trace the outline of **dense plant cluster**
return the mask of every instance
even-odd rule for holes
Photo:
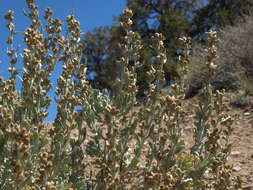
[[[194,142],[190,149],[186,149],[186,143],[182,136],[184,130],[183,119],[186,113],[182,103],[185,98],[187,74],[191,66],[190,61],[191,39],[184,37],[178,39],[182,45],[182,54],[178,59],[180,79],[175,84],[171,85],[171,90],[161,96],[164,84],[164,73],[163,69],[166,58],[162,33],[156,33],[150,40],[151,45],[156,51],[154,63],[147,73],[149,86],[146,92],[147,98],[142,102],[137,102],[136,97],[138,90],[136,83],[136,71],[143,63],[138,59],[142,46],[139,34],[131,30],[133,12],[129,9],[125,9],[121,16],[121,28],[125,33],[119,46],[125,54],[116,62],[121,70],[120,77],[114,83],[114,94],[110,97],[106,92],[92,89],[86,79],[86,65],[81,63],[82,53],[82,46],[79,42],[80,34],[79,22],[71,15],[66,18],[68,32],[63,36],[61,21],[52,17],[52,9],[45,9],[44,19],[47,23],[44,28],[39,18],[38,8],[33,0],[26,0],[29,10],[25,15],[31,20],[31,25],[24,30],[24,40],[26,47],[23,52],[22,87],[19,92],[16,88],[16,79],[21,75],[15,66],[17,61],[15,55],[16,50],[13,46],[13,38],[16,33],[13,21],[13,11],[9,11],[5,16],[10,33],[7,42],[9,49],[7,53],[10,59],[10,77],[6,80],[0,79],[0,189],[8,190],[27,189],[134,189],[190,189],[194,190],[205,189],[227,190],[241,188],[241,181],[239,177],[235,178],[231,176],[231,166],[226,163],[231,147],[228,140],[232,130],[231,126],[233,119],[224,112],[223,91],[212,92],[211,80],[218,68],[214,62],[218,52],[216,46],[218,42],[216,31],[208,31],[207,53],[205,64],[207,71],[207,77],[204,83],[203,98],[195,108],[195,119]],[[54,68],[61,63],[62,72],[58,79],[57,97],[57,115],[53,123],[47,125],[42,121],[47,117],[51,100],[47,94],[52,87],[49,79]]]

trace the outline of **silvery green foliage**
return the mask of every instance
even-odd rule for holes
[[[154,64],[147,73],[149,85],[147,92],[147,99],[142,102],[137,102],[136,97],[138,90],[136,83],[136,68],[142,64],[139,59],[142,43],[139,34],[131,30],[133,12],[129,8],[125,9],[121,16],[121,29],[125,32],[119,45],[124,54],[117,62],[122,69],[120,76],[115,82],[113,94],[109,95],[107,91],[100,91],[91,87],[86,79],[86,64],[80,64],[82,55],[82,47],[79,43],[81,31],[79,27],[80,23],[71,15],[66,18],[68,29],[68,35],[64,36],[61,32],[62,23],[57,19],[52,18],[52,10],[46,8],[44,17],[47,22],[44,30],[48,33],[44,36],[38,28],[43,27],[39,19],[38,7],[34,4],[34,0],[26,0],[30,12],[24,14],[31,19],[31,25],[25,31],[24,40],[27,46],[23,53],[24,68],[22,88],[21,93],[16,88],[16,78],[14,49],[7,53],[10,59],[11,66],[9,79],[0,81],[0,184],[0,189],[10,190],[25,189],[99,189],[188,189],[194,190],[201,189],[240,189],[241,183],[240,178],[231,178],[231,168],[226,162],[231,149],[228,139],[232,131],[231,125],[234,120],[224,113],[223,92],[212,93],[211,80],[217,69],[213,59],[217,56],[217,33],[213,31],[207,32],[208,38],[207,54],[205,64],[207,71],[207,78],[204,82],[203,99],[195,106],[194,143],[188,151],[186,147],[186,141],[182,137],[184,130],[183,120],[186,114],[183,105],[187,84],[187,75],[190,65],[190,59],[191,39],[185,37],[178,39],[182,45],[182,53],[178,61],[181,79],[171,86],[168,92],[163,92],[164,76],[163,67],[167,60],[164,47],[164,36],[159,33],[154,34],[150,42],[156,53],[153,58]],[[61,63],[62,71],[57,81],[58,87],[55,92],[57,96],[57,114],[53,123],[47,124],[42,121],[47,117],[51,101],[47,94],[52,87],[49,78],[57,62]],[[10,33],[7,42],[11,48],[15,32],[13,26],[13,12],[9,11],[5,16]],[[133,63],[130,66],[130,58]]]

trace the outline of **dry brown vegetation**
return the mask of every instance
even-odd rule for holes
[[[219,68],[212,81],[213,89],[241,90],[248,94],[252,94],[253,90],[252,79],[253,81],[253,56],[252,58],[253,40],[252,38],[253,34],[253,16],[247,17],[246,22],[240,22],[235,26],[228,26],[220,30],[218,34],[219,36],[220,42],[217,48],[218,48],[219,55],[216,59],[216,63]],[[203,86],[203,82],[205,79],[207,70],[203,64],[206,54],[203,42],[202,43],[194,42],[192,54],[191,59],[192,66],[190,67],[189,78],[189,89],[186,95],[187,97],[191,97],[198,93],[198,92]]]

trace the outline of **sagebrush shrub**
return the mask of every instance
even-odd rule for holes
[[[7,42],[10,48],[7,53],[10,58],[10,79],[0,81],[0,189],[105,189],[222,189],[241,189],[241,179],[231,177],[231,167],[226,162],[231,146],[228,139],[232,131],[231,125],[234,120],[224,112],[223,92],[212,93],[211,80],[218,67],[212,62],[217,55],[216,45],[218,42],[216,32],[212,31],[207,32],[208,38],[207,54],[205,65],[207,69],[207,77],[204,83],[203,98],[195,108],[196,113],[195,120],[194,143],[189,151],[185,147],[186,141],[181,137],[185,129],[182,122],[185,115],[183,104],[186,88],[187,75],[190,65],[189,57],[191,46],[191,39],[185,37],[179,39],[182,44],[182,54],[179,58],[179,71],[181,80],[171,86],[171,90],[160,96],[164,82],[163,66],[167,61],[163,42],[164,38],[162,34],[157,33],[152,37],[151,44],[157,51],[156,62],[147,73],[150,86],[147,92],[147,99],[139,104],[136,99],[137,88],[136,83],[136,70],[141,63],[138,54],[142,47],[139,34],[131,30],[131,23],[132,11],[126,8],[121,16],[121,26],[125,33],[124,39],[120,45],[125,55],[116,62],[122,69],[121,77],[114,84],[115,90],[111,98],[105,92],[90,88],[86,78],[86,65],[81,63],[82,46],[79,42],[80,34],[79,22],[71,15],[66,18],[68,33],[64,36],[61,28],[62,24],[59,20],[52,17],[52,10],[46,8],[44,18],[47,22],[46,26],[42,25],[39,16],[38,8],[33,0],[26,0],[30,12],[25,14],[31,21],[31,25],[24,30],[24,40],[26,47],[23,52],[22,87],[20,91],[16,90],[16,80],[19,73],[15,66],[16,62],[15,51],[12,42],[13,37],[16,33],[13,22],[13,12],[9,11],[5,16],[10,33]],[[51,99],[47,94],[52,87],[49,78],[55,67],[60,62],[63,70],[58,79],[58,87],[55,92],[57,96],[57,115],[53,123],[46,125],[43,121],[48,114]],[[134,63],[129,69],[128,65],[130,57]],[[80,109],[76,110],[77,105]]]
[[[221,55],[219,58],[219,62],[225,67],[233,71],[241,71],[245,76],[245,74],[251,77],[252,77],[253,69],[253,54],[252,56],[253,41],[252,37],[253,33],[253,17],[251,16],[246,18],[246,22],[241,22],[237,24],[237,25],[233,27],[229,26],[221,30],[220,35],[221,42],[219,46],[220,55]]]
[[[251,85],[249,81],[253,79],[253,58],[252,56],[253,40],[251,36],[253,35],[253,16],[248,16],[245,22],[240,22],[234,26],[227,26],[220,30],[219,35],[220,42],[217,47],[218,49],[219,55],[216,59],[216,62],[219,67],[219,69],[216,74],[212,81],[213,89],[226,89],[239,90],[237,89],[245,90],[250,89],[252,85]],[[195,43],[193,49],[193,53],[191,59],[194,64],[189,73],[189,88],[187,94],[188,97],[194,96],[203,86],[203,81],[206,76],[206,70],[203,65],[204,57],[208,53],[204,51],[204,45],[200,43]],[[248,82],[248,88],[244,85]]]

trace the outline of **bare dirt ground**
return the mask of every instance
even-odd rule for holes
[[[230,103],[233,98],[239,94],[235,93],[226,93],[224,97],[224,101],[228,107],[227,112],[234,120],[233,127],[233,133],[231,137],[230,136],[230,141],[233,145],[231,154],[229,158],[229,163],[232,164],[233,168],[234,175],[238,175],[244,180],[243,189],[246,190],[253,190],[253,96],[250,97],[251,103],[247,107],[243,108],[237,108],[231,105]],[[187,104],[187,112],[188,112],[186,120],[186,134],[188,137],[191,136],[193,128],[192,122],[194,114],[193,109],[193,105],[197,102],[198,96],[191,99],[185,101],[186,106]]]

